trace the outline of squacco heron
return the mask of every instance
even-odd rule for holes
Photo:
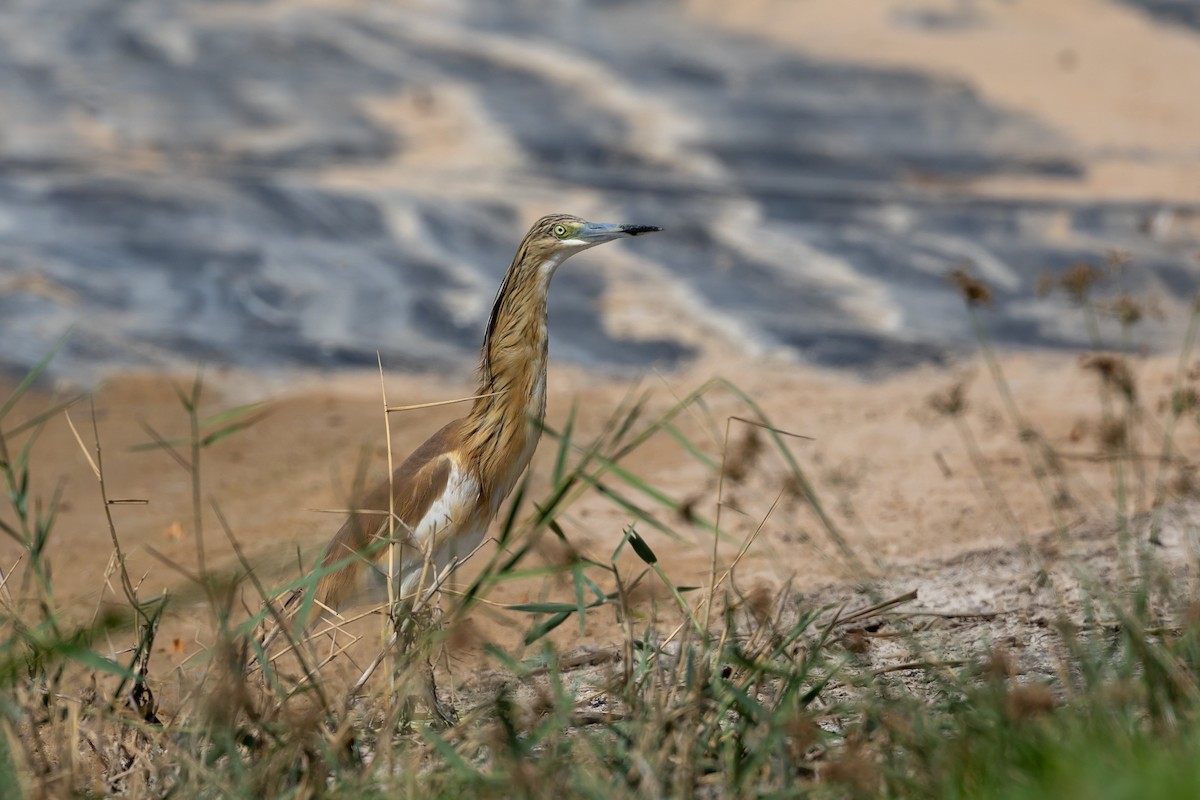
[[[661,230],[652,226],[592,223],[570,215],[556,214],[539,219],[524,237],[496,295],[483,341],[477,391],[469,414],[442,427],[403,461],[390,478],[357,502],[354,511],[326,547],[320,563],[328,572],[319,579],[315,600],[330,610],[387,599],[389,580],[395,597],[406,597],[416,590],[423,573],[435,574],[479,547],[493,518],[527,467],[538,444],[545,411],[548,340],[547,323],[547,294],[554,273],[568,257],[601,243]],[[381,545],[391,532],[395,549]]]

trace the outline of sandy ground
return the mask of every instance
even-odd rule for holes
[[[976,360],[944,370],[927,368],[875,380],[723,352],[703,357],[683,372],[637,380],[589,377],[574,367],[552,366],[549,425],[561,428],[574,402],[578,405],[577,440],[589,441],[635,385],[648,392],[643,425],[714,376],[727,377],[760,405],[774,426],[812,439],[787,439],[792,453],[861,564],[847,564],[809,503],[796,493],[782,457],[767,447],[748,463],[744,479],[728,479],[718,498],[718,475],[662,431],[624,459],[624,466],[700,517],[712,518],[719,503],[727,539],[715,549],[719,569],[731,564],[746,541],[754,538],[734,573],[733,586],[742,593],[791,585],[804,591],[869,575],[884,576],[985,548],[1011,548],[1056,526],[1110,521],[1114,513],[1114,470],[1103,440],[1099,379],[1072,354],[1011,354],[1003,366],[1016,403],[1061,459],[1062,475],[1047,478],[1063,501],[1052,510],[985,367]],[[898,14],[952,8],[950,3],[860,2],[753,0],[737,4],[692,0],[688,12],[712,23],[819,55],[932,70],[967,80],[989,99],[1044,119],[1076,141],[1090,168],[1083,182],[1041,185],[1031,178],[988,179],[973,187],[982,192],[1070,192],[1084,198],[1200,199],[1194,76],[1200,69],[1200,38],[1164,28],[1122,5],[1082,0],[977,4],[989,23],[944,37],[916,26],[908,33],[892,24]],[[247,402],[264,401],[264,415],[251,427],[204,450],[202,474],[206,560],[211,569],[233,573],[237,564],[207,502],[217,502],[258,573],[275,585],[309,565],[341,520],[320,510],[347,508],[357,464],[364,463],[371,480],[382,477],[386,457],[379,379],[373,373],[272,377],[227,372],[209,375],[201,416]],[[129,449],[150,440],[146,425],[170,439],[186,435],[187,422],[170,377],[125,375],[105,382],[93,394],[109,498],[147,501],[113,506],[115,525],[143,595],[169,590],[181,598],[159,632],[155,671],[192,659],[212,641],[206,613],[181,571],[197,569],[190,478],[170,456]],[[81,618],[117,596],[110,573],[113,548],[94,474],[63,415],[50,419],[32,451],[34,494],[47,501],[61,481],[62,502],[48,550],[60,608]],[[1177,360],[1167,355],[1134,359],[1139,411],[1131,446],[1137,468],[1124,473],[1131,508],[1146,508],[1155,493],[1161,444]],[[615,479],[609,480],[678,536],[639,526],[670,578],[681,585],[705,585],[713,571],[713,539],[704,529]],[[573,504],[561,521],[573,549],[607,562],[633,514],[594,491]],[[750,411],[729,392],[716,388],[679,420],[679,429],[698,449],[719,463],[727,421]],[[475,618],[472,637],[459,637],[447,663],[473,665],[485,639],[512,646],[528,626],[529,618],[484,607]],[[443,379],[389,374],[386,384],[390,403],[418,403],[466,395],[472,387],[466,374]],[[393,447],[401,457],[456,413],[442,407],[392,417]],[[1193,414],[1179,425],[1175,448],[1182,458],[1161,471],[1170,492],[1187,494],[1200,436]],[[573,598],[561,577],[505,582],[488,596],[495,604]],[[981,460],[973,464],[959,426],[931,408],[929,397],[966,379],[963,420],[980,447]],[[572,621],[557,632],[560,644],[609,646],[621,637],[610,612],[590,615],[583,635]],[[532,499],[545,495],[554,456],[553,442],[544,441],[533,466]],[[3,540],[0,560],[11,591],[25,578],[20,548]],[[638,599],[648,614],[670,603],[665,587],[651,575]],[[5,421],[6,430],[51,401],[45,389],[28,396]],[[407,131],[414,153],[434,154],[445,131]],[[70,415],[89,449],[95,445],[87,401],[75,404]],[[547,537],[535,557],[554,565],[570,555]],[[465,580],[495,551],[491,544],[462,571]],[[735,421],[729,427],[733,443],[743,442],[748,428]],[[626,553],[620,569],[633,576],[641,566]]]
[[[1100,380],[1070,355],[1024,355],[1005,358],[1004,371],[1021,411],[1059,455],[1068,500],[1052,513],[985,369],[974,361],[948,372],[924,370],[871,381],[781,364],[698,365],[692,373],[643,378],[647,409],[639,430],[713,375],[725,376],[754,399],[776,427],[813,438],[787,440],[796,459],[860,563],[845,560],[810,506],[792,490],[784,460],[768,446],[747,458],[745,424],[731,422],[729,460],[745,461],[744,478],[727,469],[721,523],[729,538],[717,547],[718,567],[727,568],[750,536],[754,538],[733,574],[732,589],[743,595],[790,586],[802,591],[870,576],[883,579],[907,567],[984,548],[1011,548],[1054,527],[1110,522],[1115,510],[1112,466],[1101,438]],[[269,586],[299,574],[297,563],[310,564],[341,519],[320,509],[345,508],[357,465],[366,459],[368,476],[381,478],[386,460],[378,377],[365,374],[276,393],[264,402],[262,418],[249,428],[204,450],[202,495],[218,503],[248,556]],[[169,589],[179,597],[159,636],[158,669],[196,657],[211,640],[206,607],[171,562],[188,571],[197,569],[189,476],[164,452],[131,452],[130,447],[149,441],[146,425],[170,439],[186,435],[187,423],[171,381],[161,377],[128,377],[109,381],[93,394],[109,498],[148,502],[113,507],[117,531],[144,596]],[[118,597],[106,576],[112,548],[95,478],[63,415],[49,421],[32,451],[35,494],[45,502],[61,480],[63,503],[48,550],[60,607],[79,617]],[[621,464],[702,518],[712,519],[717,502],[717,473],[689,455],[677,440],[659,431]],[[1132,444],[1139,470],[1126,476],[1131,508],[1145,508],[1154,494],[1157,460],[1176,359],[1156,356],[1131,362],[1137,380],[1140,418]],[[634,500],[678,538],[639,523],[639,528],[676,585],[707,585],[711,572],[714,540],[705,530],[610,476],[607,485]],[[553,369],[549,423],[557,429],[577,402],[577,441],[589,442],[636,382],[593,383],[568,368]],[[575,501],[560,521],[573,549],[606,563],[634,514],[594,491]],[[471,618],[470,635],[454,638],[448,662],[470,675],[487,640],[512,648],[532,623],[528,616],[485,606]],[[678,420],[678,428],[700,450],[719,463],[726,421],[752,412],[729,392],[716,387]],[[544,577],[505,582],[487,596],[497,604],[574,599],[569,580]],[[929,398],[966,377],[964,421],[979,444],[983,472],[973,465],[956,423],[932,409]],[[466,395],[469,385],[394,377],[387,380],[389,403],[414,403]],[[443,408],[393,415],[393,445],[400,456],[455,413]],[[612,646],[622,637],[611,610],[589,615],[583,636],[573,621],[556,633],[560,646]],[[1186,416],[1176,432],[1177,461],[1163,473],[1171,493],[1185,493],[1200,435],[1194,419]],[[213,375],[200,413],[206,416],[255,398],[246,394],[248,376]],[[206,510],[204,540],[208,567],[224,575],[236,572],[234,556],[212,513]],[[645,620],[673,618],[667,587],[651,574],[635,594]],[[545,439],[533,466],[532,499],[546,495],[555,444]],[[552,537],[543,537],[527,565],[565,563],[570,555]],[[0,553],[11,586],[23,576],[18,549],[6,541]],[[89,406],[81,401],[70,413],[86,445],[93,446]],[[28,397],[9,419],[20,421],[49,400],[44,395]],[[463,571],[465,580],[496,550],[491,543]],[[628,553],[619,563],[628,580],[642,569]],[[1011,509],[1012,518],[985,488],[986,477]],[[246,586],[241,597],[250,609],[259,603]]]
[[[1186,28],[1162,25],[1132,6],[1092,0],[1047,0],[1043,2],[955,2],[951,0],[870,0],[849,4],[826,0],[798,3],[787,0],[755,0],[734,4],[710,0],[690,0],[690,12],[712,23],[815,55],[894,67],[928,70],[965,81],[992,103],[1035,116],[1075,142],[1089,169],[1082,181],[1063,182],[1007,177],[976,182],[973,190],[1001,194],[1037,192],[1085,199],[1144,198],[1158,200],[1194,200],[1200,197],[1200,168],[1195,161],[1200,148],[1200,108],[1192,100],[1195,74],[1200,67],[1200,38]]]

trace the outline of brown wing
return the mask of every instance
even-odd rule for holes
[[[462,419],[447,424],[412,453],[395,471],[390,485],[394,491],[394,510],[399,520],[396,524],[396,536],[403,536],[407,529],[416,526],[433,504],[445,491],[452,469],[450,455],[461,444]],[[389,505],[388,498],[389,483],[384,481],[354,505],[355,510],[380,513],[352,513],[327,546],[320,565],[328,567],[355,553],[362,553],[387,534]],[[317,600],[334,609],[353,601],[356,589],[361,585],[364,569],[369,569],[368,562],[381,558],[386,551],[386,547],[378,546],[338,570],[323,576],[318,585]]]

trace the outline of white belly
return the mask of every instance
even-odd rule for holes
[[[484,539],[492,517],[481,506],[479,485],[471,475],[454,466],[444,492],[431,506],[409,535],[402,531],[395,532],[397,542],[391,555],[385,548],[370,572],[367,602],[387,603],[389,569],[396,597],[406,597],[417,591],[419,586],[430,586],[446,567],[456,560],[460,563],[476,549]]]
[[[459,534],[435,549],[427,575],[422,583],[421,577],[425,561],[423,553],[413,558],[406,558],[401,567],[397,583],[399,596],[405,597],[417,591],[420,586],[429,587],[444,570],[454,562],[461,563],[481,544],[489,526],[485,523],[460,530]]]

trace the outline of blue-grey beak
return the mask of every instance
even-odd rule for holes
[[[588,223],[579,230],[575,237],[590,243],[600,243],[628,236],[636,236],[647,233],[661,231],[661,228],[654,226],[599,223]]]

